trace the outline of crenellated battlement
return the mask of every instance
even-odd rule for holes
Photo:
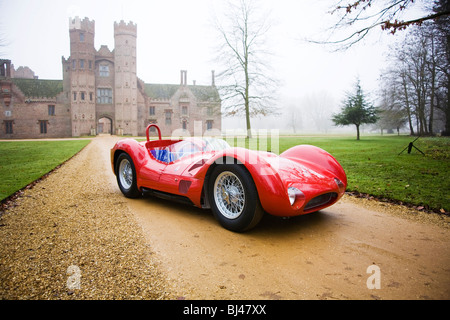
[[[137,36],[137,24],[136,24],[131,21],[129,23],[125,23],[122,19],[119,23],[115,22],[114,25],[114,34],[115,36],[120,35],[126,35]]]
[[[137,24],[131,21],[123,21],[113,22],[114,32],[114,45],[111,49],[102,44],[97,51],[95,44],[95,20],[76,16],[69,19],[70,56],[61,58],[63,80],[42,80],[35,76],[30,69],[16,74],[10,60],[0,59],[0,138],[7,138],[76,137],[104,132],[114,134],[135,136],[144,134],[149,123],[163,124],[162,134],[170,136],[174,130],[181,129],[185,132],[193,132],[199,123],[208,129],[221,129],[221,116],[213,110],[221,110],[220,99],[217,89],[214,85],[214,72],[212,76],[212,86],[187,85],[187,71],[181,71],[181,84],[149,84],[137,77]]]
[[[90,20],[86,17],[82,20],[77,16],[73,18],[69,18],[69,30],[85,30],[83,31],[94,33],[95,31],[95,20]]]

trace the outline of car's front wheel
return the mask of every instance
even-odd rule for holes
[[[138,198],[141,194],[137,188],[136,177],[136,172],[135,167],[131,158],[127,153],[121,153],[118,157],[115,166],[116,175],[118,184],[120,189],[125,196],[129,198]]]
[[[220,165],[214,168],[209,180],[209,198],[214,215],[221,225],[227,229],[238,232],[246,231],[254,227],[261,219],[264,212],[260,204],[256,187],[251,176],[243,165],[232,164],[230,165]]]

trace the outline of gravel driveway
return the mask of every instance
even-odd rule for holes
[[[270,299],[450,299],[450,238],[449,217],[423,213],[392,205],[353,198],[346,196],[337,204],[318,213],[284,220],[266,216],[256,228],[244,234],[233,233],[220,227],[209,211],[184,206],[153,198],[127,199],[120,192],[110,167],[109,150],[119,138],[104,136],[96,138],[81,152],[32,188],[25,191],[13,207],[0,216],[0,299]],[[381,278],[371,278],[378,271]],[[381,281],[381,286],[377,288],[377,279]]]
[[[171,299],[165,287],[165,280],[152,254],[152,249],[144,240],[140,229],[116,185],[109,163],[109,150],[117,139],[110,137],[100,137],[95,139],[73,158],[31,189],[27,190],[17,201],[17,205],[6,212],[0,219],[0,299]]]

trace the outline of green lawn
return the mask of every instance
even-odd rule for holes
[[[414,148],[409,155],[406,149],[400,156],[399,154],[414,138],[406,136],[399,136],[387,135],[385,136],[363,136],[359,142],[353,136],[343,137],[335,136],[307,137],[279,137],[279,153],[295,145],[302,144],[311,144],[322,148],[331,153],[343,166],[348,176],[348,186],[347,191],[355,191],[372,195],[378,198],[385,198],[436,210],[445,209],[446,213],[450,211],[450,138],[420,138],[413,144],[426,154],[424,156]]]
[[[59,141],[5,141],[0,142],[0,200],[4,199],[34,181],[46,174],[78,152],[90,142],[90,140],[63,140]]]
[[[406,151],[398,155],[414,138],[403,136],[364,136],[359,142],[352,136],[326,136],[312,137],[301,136],[297,137],[280,137],[278,148],[279,153],[295,145],[302,144],[310,144],[323,148],[332,154],[343,166],[348,176],[348,186],[347,191],[355,191],[372,195],[376,197],[395,200],[436,210],[444,209],[446,213],[450,211],[450,178],[450,138],[421,138],[413,144],[424,152],[425,156],[413,149],[410,155]],[[0,201],[53,169],[76,153],[89,143],[89,140],[71,140],[69,141],[46,141],[0,142]],[[250,148],[256,148],[256,140],[251,140]],[[271,150],[270,136],[266,150]],[[250,141],[246,141],[247,147]]]

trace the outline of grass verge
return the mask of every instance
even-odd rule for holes
[[[340,163],[346,171],[348,179],[347,191],[358,194],[362,194],[382,200],[389,201],[416,206],[417,208],[446,213],[450,212],[450,148],[450,138],[443,137],[423,138],[418,139],[413,145],[426,154],[424,156],[414,148],[409,155],[407,150],[401,153],[414,139],[413,137],[388,135],[386,136],[367,136],[358,141],[353,137],[331,136],[307,137],[303,136],[293,137],[279,137],[279,144],[276,148],[280,153],[295,145],[304,144],[311,144],[322,148],[331,153]],[[256,141],[246,141],[246,145],[255,148],[259,145]],[[267,150],[271,150],[271,142],[269,138]]]
[[[346,171],[348,179],[347,191],[358,194],[364,194],[386,201],[395,201],[399,203],[412,205],[429,210],[446,213],[450,212],[450,181],[448,177],[450,173],[450,138],[441,137],[437,138],[420,138],[413,144],[419,149],[425,153],[425,156],[413,148],[410,154],[405,149],[414,138],[406,136],[365,136],[359,142],[352,137],[330,136],[309,137],[299,136],[297,137],[280,137],[275,151],[280,153],[295,145],[304,144],[311,144],[322,148],[329,152],[339,161]],[[71,157],[88,144],[90,140],[69,140],[67,141],[42,141],[0,142],[0,201],[52,170],[57,166]],[[272,142],[269,136],[262,147],[259,140],[245,141],[245,146],[256,149],[271,150]]]
[[[91,140],[62,140],[58,141],[0,141],[0,202],[52,170],[56,167],[70,158],[77,153],[88,144]]]

